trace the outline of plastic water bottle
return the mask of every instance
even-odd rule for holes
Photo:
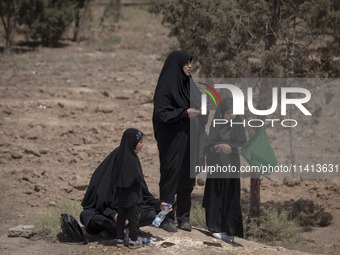
[[[124,230],[124,241],[125,243],[129,243],[129,227],[126,227]],[[139,237],[136,239],[142,241],[143,244],[146,245],[150,244],[151,241],[145,237]]]
[[[151,241],[145,237],[138,237],[137,240],[141,240],[144,245],[146,245],[150,244]]]
[[[158,214],[152,223],[155,227],[159,227],[165,218],[168,212],[169,212],[169,207],[172,205],[168,204],[166,205],[168,206],[163,207],[163,208]]]

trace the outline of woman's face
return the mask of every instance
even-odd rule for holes
[[[228,109],[224,114],[224,119],[228,120],[229,121],[235,118],[235,115],[233,113],[233,109],[231,108],[232,109]]]
[[[190,60],[184,65],[183,69],[184,73],[186,76],[190,76],[192,65]]]
[[[137,152],[141,151],[141,150],[143,146],[143,136],[136,146],[136,150]]]

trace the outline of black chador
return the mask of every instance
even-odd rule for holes
[[[114,236],[116,235],[116,222],[114,221],[114,217],[117,213],[117,198],[115,185],[113,185],[113,172],[112,172],[119,148],[115,148],[97,168],[94,172],[92,176],[88,187],[82,202],[83,210],[80,215],[80,220],[89,234],[94,235],[98,234],[104,230]]]
[[[90,234],[95,235],[103,231],[107,232],[116,237],[116,230],[117,226],[114,218],[118,212],[118,190],[117,185],[127,185],[134,181],[139,182],[142,196],[142,201],[140,207],[140,214],[139,225],[143,226],[151,224],[156,215],[160,211],[161,201],[153,197],[148,188],[143,176],[137,175],[131,175],[124,180],[118,181],[120,178],[113,170],[116,162],[122,167],[127,167],[122,160],[116,160],[120,157],[126,159],[127,153],[122,151],[120,146],[110,153],[94,172],[92,176],[88,187],[82,202],[83,210],[80,215],[80,219],[86,230]],[[139,197],[140,193],[139,188],[137,194],[127,195],[127,201],[120,201],[124,207],[125,202],[128,204],[134,203],[133,199],[137,197],[136,201],[141,201]],[[139,161],[130,159],[130,163],[135,164],[135,166],[139,165]],[[116,179],[118,184],[114,183]]]
[[[197,117],[189,119],[187,109],[191,108],[200,109],[200,93],[190,76],[186,76],[183,71],[184,66],[192,57],[182,51],[173,51],[167,58],[162,69],[155,92],[154,99],[153,126],[159,152],[160,164],[160,199],[167,202],[175,205],[178,223],[189,222],[191,203],[191,193],[196,180],[190,177],[190,127],[191,123],[197,123]],[[174,211],[167,215],[165,222],[174,222]],[[175,204],[175,196],[177,193],[177,201]]]
[[[203,203],[206,214],[206,223],[209,230],[215,233],[226,233],[230,236],[234,236],[243,237],[243,230],[242,213],[240,203],[240,177],[239,173],[221,173],[207,178],[205,188]],[[211,144],[208,146],[207,165],[231,166],[238,170],[240,169],[240,157],[236,148],[242,147],[246,142],[246,136],[242,125],[233,125],[232,127],[228,124],[222,125],[216,125],[216,127],[211,126],[209,132],[209,136]],[[232,99],[224,99],[221,106],[218,107],[215,113],[214,119],[225,119],[225,112],[233,107]],[[231,153],[227,154],[217,150],[215,146],[219,144],[227,144],[231,147],[232,151]],[[236,116],[233,122],[241,122],[239,116]]]

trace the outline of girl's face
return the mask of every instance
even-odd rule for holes
[[[183,70],[183,71],[186,76],[190,76],[192,65],[190,60],[184,65]]]
[[[228,109],[224,114],[224,119],[228,120],[229,121],[235,118],[235,115],[233,113],[233,109],[231,108],[232,109]]]
[[[136,150],[137,152],[141,151],[141,150],[143,146],[143,136],[136,146]]]

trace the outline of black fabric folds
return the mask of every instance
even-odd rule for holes
[[[117,206],[117,198],[115,186],[113,184],[113,168],[118,152],[118,147],[107,156],[97,168],[94,172],[92,176],[88,187],[84,196],[83,200],[81,204],[86,212],[84,216],[84,222],[82,222],[86,227],[96,212],[102,214],[108,217],[112,217],[116,214]]]

